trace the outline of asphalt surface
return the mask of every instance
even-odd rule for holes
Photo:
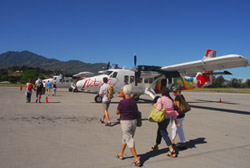
[[[45,96],[42,97],[42,104],[35,103],[35,94],[32,94],[32,103],[26,103],[24,91],[20,91],[18,87],[0,87],[0,168],[114,168],[123,168],[132,167],[133,158],[128,148],[125,152],[124,160],[115,159],[115,154],[120,151],[122,134],[119,122],[117,120],[118,116],[114,113],[121,98],[115,97],[112,102],[109,111],[112,123],[112,127],[106,127],[98,121],[102,115],[102,105],[94,102],[94,94],[68,92],[67,89],[58,89],[57,96],[48,96],[48,103],[45,103]],[[166,155],[168,148],[163,140],[159,152],[154,152],[150,151],[150,147],[154,145],[156,136],[157,125],[148,121],[146,121],[152,107],[152,102],[148,96],[142,96],[143,100],[138,101],[139,110],[142,112],[143,122],[142,127],[137,128],[135,136],[136,149],[144,168],[157,168],[166,167],[183,168],[200,167],[204,168],[208,167],[223,168],[250,168],[250,94],[214,93],[201,93],[183,92],[184,95],[191,106],[192,110],[188,112],[183,123],[186,138],[188,142],[188,148],[185,150],[178,150],[178,158],[168,158]],[[168,128],[170,134],[170,125]],[[178,136],[176,141],[179,141]]]

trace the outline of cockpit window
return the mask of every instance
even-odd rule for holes
[[[56,80],[58,78],[54,77],[53,80]]]
[[[106,74],[109,75],[114,71],[107,71]]]

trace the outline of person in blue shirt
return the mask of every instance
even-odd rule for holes
[[[46,85],[47,90],[47,94],[49,97],[51,86],[51,82],[49,80]]]

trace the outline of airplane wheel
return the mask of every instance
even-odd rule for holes
[[[74,89],[74,92],[78,92],[78,89]]]
[[[69,91],[70,92],[74,91],[73,90],[70,86]]]
[[[156,96],[154,99],[154,103],[158,102],[157,101],[160,97],[161,96]]]
[[[133,97],[132,98],[137,101],[139,100],[139,95],[135,95],[137,94],[133,95]]]
[[[102,101],[102,97],[98,95],[96,96],[95,97],[95,102],[97,103],[101,103]]]

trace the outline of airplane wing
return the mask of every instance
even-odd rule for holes
[[[202,60],[190,62],[179,64],[162,67],[161,70],[166,71],[177,71],[181,74],[185,75],[186,73],[201,72],[215,70],[220,70],[224,69],[240,67],[244,67],[249,66],[248,59],[240,55],[232,54],[231,55],[227,55],[213,58],[202,59]]]
[[[86,71],[84,72],[80,72],[76,74],[73,75],[73,77],[84,77],[89,76],[94,74],[94,73]]]

